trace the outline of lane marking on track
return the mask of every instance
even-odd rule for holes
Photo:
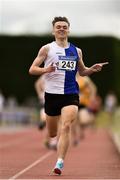
[[[40,163],[48,157],[52,155],[54,152],[53,151],[49,152],[44,155],[30,165],[16,174],[7,180],[13,180],[20,176],[21,175],[29,170],[35,166],[39,163]]]

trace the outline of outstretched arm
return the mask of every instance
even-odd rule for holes
[[[82,52],[79,48],[78,50],[79,58],[78,67],[78,71],[81,76],[87,76],[92,74],[92,73],[101,71],[103,66],[109,64],[109,62],[99,63],[97,63],[90,67],[86,67],[84,64],[82,56]]]

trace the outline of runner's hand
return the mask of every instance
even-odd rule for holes
[[[94,64],[91,68],[91,69],[93,72],[97,72],[101,71],[103,66],[109,64],[109,62],[103,62],[105,63],[100,63]]]
[[[56,65],[55,67],[53,63],[52,62],[50,66],[49,64],[49,66],[45,68],[45,72],[47,73],[54,72],[56,68]]]

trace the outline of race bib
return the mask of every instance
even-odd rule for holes
[[[59,70],[69,70],[70,71],[75,70],[76,66],[76,56],[59,56],[59,60],[58,67]]]

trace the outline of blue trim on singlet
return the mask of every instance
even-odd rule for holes
[[[72,44],[70,44],[70,47],[66,49],[65,50],[65,55],[68,56],[76,56],[75,60],[76,62],[76,66],[75,70],[69,71],[66,70],[65,72],[65,76],[64,89],[64,94],[78,94],[79,92],[79,87],[76,81],[76,77],[77,67],[78,59],[79,59],[76,47]]]

